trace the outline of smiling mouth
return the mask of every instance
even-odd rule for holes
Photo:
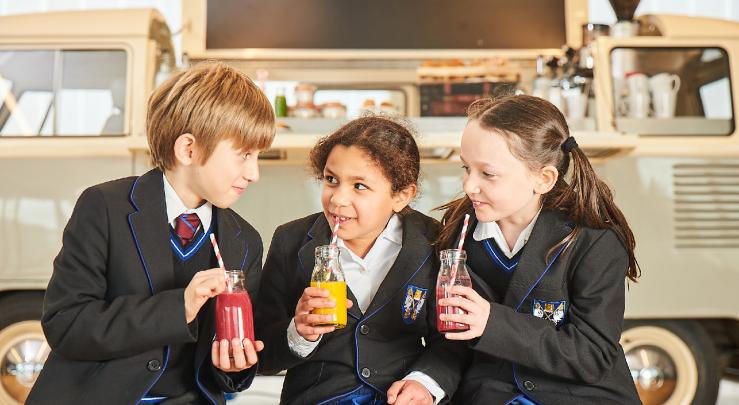
[[[334,214],[330,214],[333,219],[335,225],[337,223],[342,224],[347,222],[353,219],[348,217],[340,216]]]
[[[486,204],[486,203],[479,201],[472,200],[473,207],[479,207],[485,204]]]

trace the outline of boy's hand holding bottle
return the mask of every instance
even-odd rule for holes
[[[218,295],[226,289],[226,281],[224,277],[224,270],[220,268],[214,268],[208,270],[197,272],[189,283],[184,292],[184,303],[186,320],[189,325],[196,318],[198,313],[207,300]]]
[[[225,372],[238,372],[250,368],[258,362],[257,352],[261,351],[264,347],[263,342],[258,340],[253,342],[246,337],[241,343],[237,338],[230,341],[224,339],[221,341],[215,340],[212,345],[212,354],[211,352],[212,363],[215,367]]]

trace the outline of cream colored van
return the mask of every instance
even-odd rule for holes
[[[644,16],[641,25],[645,36],[625,39],[602,37],[595,43],[595,101],[586,119],[570,121],[573,133],[615,191],[616,199],[634,229],[643,278],[627,287],[627,324],[621,341],[644,404],[703,404],[715,401],[720,378],[736,373],[739,341],[739,135],[736,128],[738,84],[732,73],[739,71],[739,24],[686,17]],[[37,14],[0,18],[0,256],[0,404],[22,403],[49,351],[39,324],[43,292],[61,243],[62,230],[81,191],[91,184],[147,171],[148,160],[144,129],[145,101],[152,89],[174,69],[171,35],[161,16],[151,9]],[[465,118],[423,117],[417,73],[424,60],[468,59],[504,57],[526,85],[532,78],[537,54],[560,55],[558,48],[521,51],[311,51],[207,48],[204,0],[184,1],[183,48],[190,63],[213,58],[224,60],[255,78],[268,71],[267,86],[308,82],[335,97],[356,97],[383,92],[418,128],[423,156],[422,196],[414,204],[423,213],[461,193],[458,148]],[[288,119],[262,163],[260,180],[235,207],[262,235],[267,245],[275,226],[319,209],[319,186],[304,170],[306,152],[318,138],[341,125],[342,119]],[[675,116],[657,119],[649,106],[645,118],[635,117],[621,90],[625,85],[614,72],[622,68],[625,60],[648,80],[661,74],[678,75],[681,83],[675,94]],[[275,401],[280,393],[275,388],[263,397],[267,404]],[[568,17],[569,25],[583,22]]]

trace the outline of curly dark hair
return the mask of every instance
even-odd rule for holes
[[[353,146],[365,151],[392,184],[392,193],[397,193],[407,187],[418,183],[420,168],[420,154],[412,132],[405,126],[388,118],[376,116],[368,116],[352,120],[331,134],[319,140],[310,153],[309,157],[312,173],[319,179],[323,179],[323,172],[329,155],[335,146],[340,145],[347,147]]]

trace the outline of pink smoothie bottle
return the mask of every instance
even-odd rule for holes
[[[238,270],[226,270],[228,289],[216,297],[216,340],[239,338],[242,342],[246,337],[253,342],[254,338],[252,303],[249,295],[244,285],[244,275],[242,271]]]
[[[442,321],[438,318],[440,314],[464,314],[467,312],[458,307],[444,306],[438,306],[438,300],[442,298],[448,298],[454,296],[448,292],[448,288],[451,287],[451,281],[452,273],[457,273],[454,277],[454,285],[461,286],[472,287],[471,279],[466,267],[466,251],[457,249],[448,249],[440,252],[440,260],[441,264],[437,279],[436,291],[437,307],[437,330],[440,332],[452,332],[469,330],[469,325],[450,321]]]

